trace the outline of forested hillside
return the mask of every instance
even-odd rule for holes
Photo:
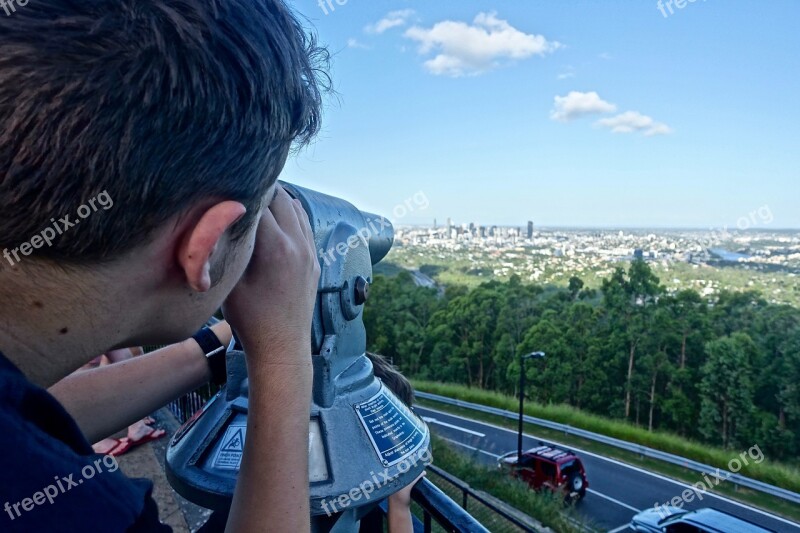
[[[409,376],[516,394],[519,381],[519,355],[538,350],[547,352],[547,359],[528,361],[526,396],[544,403],[564,403],[601,415],[624,419],[646,428],[667,430],[701,441],[732,448],[759,445],[771,459],[795,460],[800,452],[800,309],[766,303],[757,293],[724,293],[710,301],[691,290],[668,295],[645,261],[634,261],[627,270],[619,267],[599,291],[585,290],[581,279],[571,278],[568,290],[525,284],[515,277],[506,283],[489,282],[471,290],[453,285],[442,291],[417,286],[407,272],[392,277],[376,276],[364,315],[370,350],[387,355]]]

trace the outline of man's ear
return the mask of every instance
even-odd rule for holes
[[[205,211],[197,222],[187,228],[178,250],[178,262],[182,268],[188,282],[192,289],[198,292],[207,292],[211,286],[210,274],[212,257],[219,246],[221,238],[229,228],[245,214],[246,208],[241,203],[232,201],[225,201],[214,205]]]

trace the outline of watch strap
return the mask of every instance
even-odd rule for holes
[[[209,327],[205,326],[191,337],[198,343],[206,357],[211,373],[211,381],[217,385],[223,385],[227,380],[226,357],[228,347],[224,346],[214,332]]]

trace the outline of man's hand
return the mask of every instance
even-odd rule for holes
[[[248,425],[243,457],[226,531],[237,532],[286,531],[294,533],[308,531],[310,526],[308,465],[308,427],[313,373],[311,362],[310,332],[320,270],[309,221],[299,202],[291,199],[286,191],[279,187],[276,197],[264,212],[259,224],[252,258],[242,278],[226,302],[223,311],[245,347],[250,384],[248,402]]]
[[[293,200],[281,186],[274,199],[264,211],[259,224],[252,258],[242,278],[226,301],[223,311],[245,347],[247,354],[259,353],[264,360],[247,362],[255,367],[271,363],[290,364],[294,361],[287,359],[299,341],[305,343],[303,347],[309,350],[311,324],[320,269],[316,255],[312,231],[306,214],[298,200]]]

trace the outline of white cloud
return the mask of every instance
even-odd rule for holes
[[[556,96],[554,100],[554,108],[551,112],[550,116],[552,120],[563,122],[567,122],[580,117],[592,114],[610,113],[616,111],[617,107],[613,104],[601,99],[597,92],[587,92],[571,91],[565,96]]]
[[[373,24],[368,25],[364,28],[366,32],[380,34],[392,28],[406,25],[409,18],[416,12],[411,9],[405,9],[389,12],[384,18]]]
[[[424,62],[426,69],[433,74],[456,77],[481,74],[501,65],[503,60],[511,60],[524,59],[536,55],[542,56],[555,50],[561,46],[559,42],[549,41],[542,35],[527,34],[511,26],[507,21],[497,18],[496,13],[479,13],[471,25],[463,22],[447,20],[437,23],[431,29],[414,26],[405,31],[405,37],[419,43],[419,54],[436,53],[435,57]]]
[[[370,49],[370,47],[369,46],[358,41],[357,39],[353,38],[349,38],[347,42],[348,49],[349,48],[354,49]]]
[[[615,116],[599,120],[595,124],[598,126],[608,128],[614,133],[629,133],[640,132],[646,136],[664,135],[672,133],[673,130],[665,124],[656,122],[653,118],[642,114],[636,111],[628,111]]]

